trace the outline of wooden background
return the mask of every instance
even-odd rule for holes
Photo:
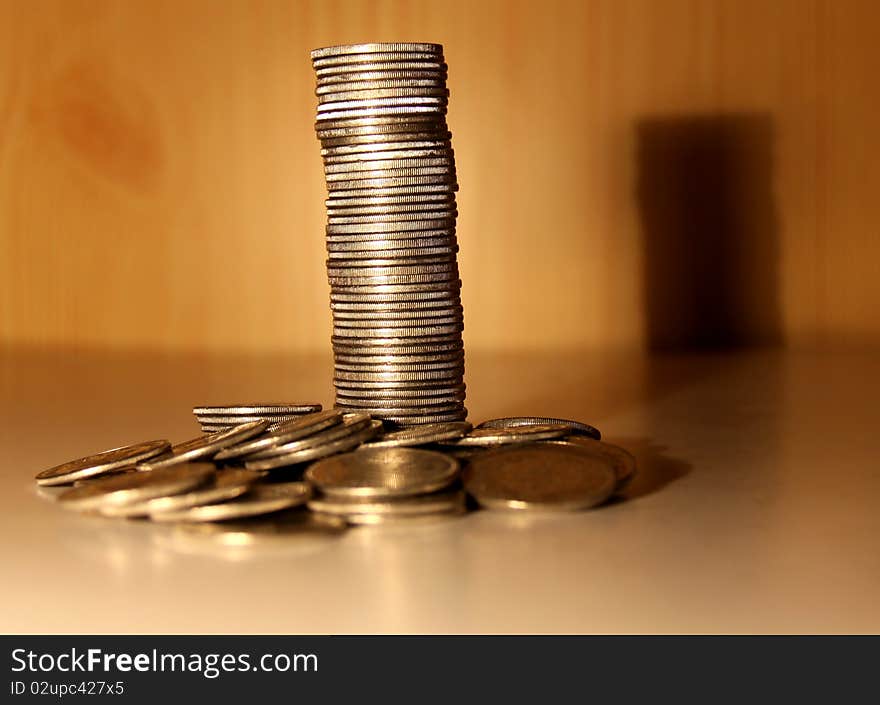
[[[450,68],[450,120],[461,183],[459,231],[468,347],[480,350],[781,343],[795,346],[880,344],[880,80],[880,3],[834,0],[629,0],[542,2],[306,2],[207,0],[0,0],[0,339],[7,343],[46,343],[210,351],[326,351],[330,329],[323,245],[323,185],[319,148],[313,132],[314,82],[307,51],[327,44],[377,40],[442,42]]]

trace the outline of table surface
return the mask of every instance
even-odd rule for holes
[[[512,355],[473,352],[468,357],[468,406],[473,420],[520,413],[578,418],[600,427],[606,439],[631,449],[639,461],[639,474],[623,500],[588,512],[550,516],[484,511],[426,525],[357,528],[324,540],[279,539],[231,547],[172,527],[78,516],[40,498],[31,478],[45,467],[105,448],[156,437],[180,441],[198,433],[190,411],[193,404],[274,400],[331,402],[329,358],[234,357],[7,348],[0,355],[2,569],[0,630],[7,633],[143,633],[872,632],[880,631],[880,465],[877,448],[880,389],[880,355],[854,352],[794,353],[767,351],[679,356],[583,353]]]

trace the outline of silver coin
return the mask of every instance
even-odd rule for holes
[[[440,95],[420,95],[388,97],[367,97],[365,93],[341,100],[319,100],[317,107],[317,121],[322,120],[325,115],[335,115],[339,116],[343,113],[357,113],[367,116],[389,114],[406,114],[412,112],[424,112],[430,109],[444,112],[448,103],[448,98],[445,91]]]
[[[385,303],[396,303],[413,301],[420,302],[446,299],[459,296],[461,281],[454,282],[445,282],[438,284],[426,284],[414,286],[386,286],[379,289],[357,287],[362,290],[350,291],[343,289],[331,292],[331,302]]]
[[[334,193],[341,190],[356,189],[379,189],[389,187],[401,187],[405,188],[411,185],[438,184],[456,185],[456,174],[454,166],[449,165],[426,167],[405,167],[370,170],[353,170],[345,172],[325,174],[325,181],[329,193]]]
[[[452,195],[460,189],[456,181],[447,179],[436,180],[432,178],[427,179],[423,179],[400,183],[366,183],[350,184],[344,187],[339,183],[335,183],[328,187],[328,198],[340,200],[373,196],[382,197],[395,197],[401,195]]]
[[[369,426],[355,433],[331,442],[281,455],[277,455],[266,458],[250,460],[245,463],[246,468],[256,470],[266,470],[295,465],[316,460],[354,449],[362,443],[372,438],[381,431],[382,425],[381,421],[373,420]]]
[[[354,151],[360,149],[368,151],[378,145],[389,143],[414,143],[432,141],[450,141],[451,133],[447,130],[439,130],[436,125],[427,125],[421,130],[393,133],[386,132],[382,133],[368,133],[351,135],[340,137],[329,137],[321,139],[322,150],[338,150],[345,149]]]
[[[204,425],[221,425],[232,426],[255,421],[265,420],[271,423],[277,423],[299,419],[304,415],[267,415],[247,416],[220,416],[198,415],[196,417],[198,421]]]
[[[408,355],[425,354],[426,351],[435,352],[449,352],[463,349],[463,342],[460,335],[449,336],[442,342],[436,340],[429,343],[423,343],[409,339],[403,340],[378,339],[374,340],[366,339],[359,340],[351,339],[352,344],[346,345],[338,341],[347,339],[337,339],[333,346],[335,352],[341,354],[364,355],[385,355],[389,354]]]
[[[364,276],[360,277],[354,276],[328,276],[328,281],[331,287],[341,289],[350,292],[357,288],[420,284],[443,283],[447,282],[458,281],[458,272],[439,272],[427,274],[387,275],[374,277]]]
[[[421,231],[405,231],[373,233],[347,233],[343,234],[327,233],[326,238],[327,246],[331,247],[342,244],[357,247],[371,247],[380,242],[391,248],[407,248],[415,241],[438,239],[456,240],[456,227],[449,228]]]
[[[381,209],[402,208],[406,207],[417,208],[426,205],[437,205],[444,206],[455,203],[456,197],[454,192],[442,191],[428,191],[379,195],[369,195],[349,198],[330,196],[324,202],[328,210],[347,208],[359,210],[372,207]]]
[[[460,384],[451,386],[427,387],[412,389],[375,389],[371,390],[336,388],[337,401],[362,400],[372,400],[395,399],[400,400],[422,398],[429,400],[435,397],[454,396],[465,392],[467,385]]]
[[[367,54],[393,52],[409,52],[413,51],[426,53],[443,54],[443,45],[434,43],[365,43],[361,44],[337,45],[315,49],[310,52],[310,59],[318,59],[327,57],[354,54]]]
[[[351,96],[359,92],[373,93],[377,91],[425,90],[433,92],[446,90],[446,76],[439,74],[433,75],[414,78],[379,78],[372,80],[363,80],[353,79],[328,82],[323,82],[317,85],[315,95],[320,99],[327,96],[338,96],[342,95]],[[440,95],[448,95],[448,93],[438,93]]]
[[[336,85],[379,84],[398,82],[405,83],[413,81],[428,81],[442,85],[445,85],[448,78],[448,70],[427,68],[404,70],[385,69],[377,70],[361,70],[355,68],[351,71],[326,75],[316,78],[316,90],[327,88],[331,89]]]
[[[442,50],[438,50],[431,46],[428,50],[412,49],[390,49],[386,51],[375,50],[362,52],[327,55],[312,58],[313,68],[317,69],[332,66],[351,64],[386,62],[396,63],[401,62],[419,61],[437,62],[443,60]]]
[[[148,472],[126,473],[94,480],[68,490],[58,497],[58,502],[63,506],[81,511],[95,510],[104,507],[124,505],[184,492],[195,488],[209,481],[215,473],[213,465],[206,463],[187,463]]]
[[[601,435],[598,429],[585,423],[571,420],[550,417],[527,416],[523,417],[506,417],[489,420],[479,424],[476,428],[507,428],[548,424],[564,425],[568,427],[571,434],[580,435],[597,440],[601,440]]]
[[[383,223],[417,221],[427,222],[432,221],[448,221],[457,218],[458,211],[454,208],[432,210],[428,209],[403,213],[363,214],[340,216],[335,216],[329,213],[327,221],[328,225]]]
[[[432,137],[420,140],[386,140],[378,142],[340,145],[335,147],[323,147],[320,151],[323,159],[344,157],[361,158],[366,154],[373,156],[375,153],[388,154],[389,158],[393,158],[401,152],[407,152],[411,150],[451,150],[451,139],[447,136],[442,136],[438,138]]]
[[[311,488],[304,482],[288,482],[258,485],[253,487],[245,494],[236,499],[216,504],[201,505],[183,509],[150,513],[151,520],[163,522],[213,522],[269,514],[305,504],[311,496]]]
[[[423,416],[411,416],[403,417],[387,415],[376,411],[376,416],[383,421],[396,426],[403,427],[426,424],[431,424],[445,422],[464,421],[467,417],[467,410],[463,408],[460,412],[439,414],[431,414]]]
[[[454,258],[459,249],[457,244],[449,246],[418,247],[406,249],[396,249],[384,250],[352,248],[340,249],[332,245],[328,246],[328,252],[330,260],[348,261],[366,259],[374,257],[378,254],[399,260],[416,259],[431,256],[444,256]]]
[[[425,71],[448,72],[448,65],[438,57],[432,60],[426,57],[409,57],[410,61],[402,58],[397,60],[368,61],[353,63],[343,63],[336,66],[324,64],[315,68],[316,77],[321,80],[334,76],[349,74],[355,72],[380,72]]]
[[[401,104],[406,100],[423,97],[444,98],[448,103],[449,90],[444,86],[428,86],[390,87],[383,88],[377,86],[321,93],[317,94],[319,107],[328,103],[345,104],[356,104],[367,103],[372,104],[376,101],[382,101],[386,99],[398,99]]]
[[[344,517],[353,516],[375,515],[403,517],[412,516],[421,516],[455,511],[464,506],[465,496],[462,490],[447,491],[409,497],[371,498],[340,496],[335,497],[323,496],[315,497],[306,505],[314,512]]]
[[[166,440],[153,440],[103,451],[96,454],[69,461],[40,472],[35,477],[36,483],[41,486],[52,486],[70,484],[78,480],[104,475],[166,453],[170,450],[171,444]]]
[[[615,492],[620,492],[628,486],[636,471],[636,460],[632,454],[620,447],[582,435],[577,435],[544,442],[556,445],[567,445],[574,444],[588,452],[596,455],[608,462],[614,471],[616,478]]]
[[[460,413],[462,406],[462,402],[452,402],[441,405],[431,406],[405,407],[407,406],[386,408],[379,406],[369,407],[370,413],[374,415],[378,418],[392,417],[396,418],[413,417],[422,417],[434,415],[438,416],[447,414]],[[352,411],[356,408],[362,410],[360,407],[351,407]],[[339,408],[344,408],[341,404]]]
[[[225,448],[231,446],[258,435],[267,429],[269,422],[264,419],[242,424],[229,429],[205,436],[201,436],[172,446],[169,455],[162,458],[139,464],[139,468],[145,470],[153,470],[199,459],[209,458]]]
[[[389,330],[429,328],[433,330],[441,326],[456,326],[460,329],[463,325],[463,314],[451,312],[448,316],[433,318],[391,318],[386,316],[381,318],[342,318],[334,317],[334,329],[340,328],[352,329],[356,331],[369,331],[364,335],[369,338],[374,330],[385,331]]]
[[[368,355],[346,354],[337,353],[333,356],[336,363],[347,364],[381,365],[390,364],[428,364],[457,361],[464,362],[464,350],[456,350],[448,352],[435,353],[431,351],[416,355],[398,355],[390,354]]]
[[[420,415],[450,411],[459,409],[466,396],[462,393],[457,395],[392,398],[387,399],[338,397],[336,403],[337,408],[349,410],[367,411],[371,413],[378,410],[387,413],[394,413],[394,409],[407,409],[413,411],[408,415]]]
[[[448,300],[440,299],[430,299],[426,301],[405,302],[367,302],[363,303],[357,302],[331,302],[330,307],[334,314],[362,312],[369,313],[386,312],[391,314],[398,313],[410,313],[440,311],[450,308],[457,310],[462,306],[460,296],[452,295]]]
[[[568,433],[568,427],[561,424],[544,424],[540,425],[522,426],[508,428],[495,429],[489,428],[476,428],[467,435],[457,440],[454,445],[463,446],[484,446],[522,443],[559,438]]]
[[[332,273],[347,276],[355,276],[359,275],[372,276],[414,274],[426,274],[440,272],[457,271],[457,264],[454,257],[438,256],[431,256],[404,262],[384,257],[380,254],[372,258],[365,260],[350,261],[346,260],[340,261],[326,260],[327,269]]]
[[[413,325],[418,325],[417,321],[424,321],[429,322],[436,319],[449,318],[456,318],[460,320],[463,314],[463,307],[451,305],[445,308],[431,309],[419,309],[411,311],[405,311],[401,310],[395,311],[382,310],[374,311],[359,310],[355,311],[333,310],[333,319],[340,326],[346,320],[370,322],[374,321],[391,320],[400,322],[405,320],[409,326],[409,321],[414,321]]]
[[[450,422],[438,424],[428,424],[386,433],[376,440],[365,443],[363,448],[416,446],[459,438],[472,429],[472,425],[467,422]]]
[[[454,164],[454,155],[452,149],[448,147],[436,147],[419,149],[411,148],[384,152],[373,150],[356,154],[328,155],[323,157],[325,173],[333,173],[342,171],[362,169],[376,169],[437,166]]]
[[[337,441],[348,436],[356,434],[371,426],[373,420],[368,413],[358,410],[356,412],[344,415],[342,422],[314,434],[271,446],[253,453],[248,459],[259,459],[292,453]]]
[[[455,335],[460,335],[463,329],[463,325],[459,323],[438,325],[425,325],[418,327],[351,328],[334,326],[332,331],[334,337],[347,338],[345,337],[356,338],[382,339],[395,338],[410,338],[417,342],[419,338],[441,337]]]
[[[246,456],[308,436],[342,423],[342,413],[332,409],[301,417],[285,423],[280,426],[273,431],[251,440],[223,450],[215,456],[214,460],[226,460]]]
[[[481,505],[488,508],[544,510],[562,511],[583,509],[595,506],[607,500],[614,491],[616,480],[614,471],[607,462],[595,455],[578,448],[574,444],[566,447],[548,444],[531,444],[488,451],[470,458],[463,475],[466,490]]]
[[[179,510],[201,505],[231,500],[246,493],[255,482],[261,477],[261,473],[238,469],[221,469],[207,482],[183,493],[169,495],[121,505],[110,504],[101,506],[98,511],[105,516],[121,518],[130,518],[163,512]]]
[[[430,135],[440,135],[449,133],[444,117],[434,114],[413,114],[402,116],[375,116],[316,123],[316,132],[323,146],[334,140],[345,140],[349,144],[351,139],[370,137],[378,138],[400,140],[407,134]]]
[[[408,448],[378,448],[380,449],[361,450],[325,459],[310,466],[305,473],[305,479],[329,496],[386,497],[396,497],[423,494],[443,489],[454,481],[459,471],[459,465],[457,461],[440,453]]]
[[[195,415],[250,416],[269,414],[293,415],[314,413],[322,410],[321,404],[280,404],[243,404],[212,406],[197,406],[192,408]]]
[[[327,123],[364,117],[391,116],[406,116],[422,114],[445,118],[447,108],[445,102],[441,104],[415,105],[396,105],[374,106],[359,108],[353,107],[344,109],[320,111],[317,116],[318,125],[326,125]],[[330,103],[320,107],[333,107]],[[385,99],[389,101],[394,99]],[[438,101],[442,99],[433,99]]]
[[[455,167],[454,158],[449,154],[437,157],[428,157],[400,159],[377,159],[349,161],[334,163],[325,162],[324,167],[325,180],[328,182],[349,180],[383,178],[397,176],[418,176],[428,174],[455,174]]]

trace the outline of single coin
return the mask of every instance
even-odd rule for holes
[[[356,54],[368,54],[394,52],[417,52],[443,54],[443,45],[434,43],[363,43],[361,44],[337,45],[315,49],[310,52],[310,59],[318,59],[333,56]]]
[[[341,387],[336,390],[337,400],[347,404],[351,400],[387,400],[415,398],[424,398],[428,404],[429,400],[437,397],[454,396],[465,393],[466,385],[462,383],[454,386],[426,387],[421,387],[414,389],[374,389],[368,390],[358,389],[352,390]]]
[[[362,197],[342,198],[329,197],[325,201],[325,207],[330,211],[341,209],[360,209],[371,208],[382,209],[386,208],[391,209],[418,208],[426,206],[445,207],[456,202],[456,197],[454,193],[440,191],[432,192],[407,194],[366,196]]]
[[[418,135],[420,140],[425,134],[432,137],[450,134],[444,116],[435,114],[411,114],[402,116],[374,116],[332,121],[323,121],[316,124],[316,133],[323,146],[335,143],[351,144],[354,140],[367,138],[399,141],[404,139],[407,134]]]
[[[431,363],[384,363],[368,364],[360,362],[344,362],[338,359],[334,363],[334,369],[338,371],[352,372],[393,374],[414,373],[438,370],[463,370],[463,360],[440,361]]]
[[[442,363],[461,363],[465,359],[463,350],[450,352],[436,353],[432,351],[419,355],[350,355],[337,352],[334,356],[334,364],[346,366],[357,365],[373,366],[388,365],[411,365],[424,364],[428,365]]]
[[[326,262],[329,276],[340,276],[355,277],[362,276],[371,277],[388,275],[426,274],[452,271],[457,273],[457,264],[454,257],[439,256],[427,257],[418,260],[402,262],[379,256],[370,259],[362,260],[336,262],[331,260]]]
[[[335,325],[332,332],[334,336],[341,337],[382,339],[387,338],[411,338],[415,339],[433,336],[460,335],[463,329],[463,323],[448,323],[438,324],[426,325],[419,327],[403,327],[359,328],[343,327]]]
[[[333,76],[350,74],[356,72],[394,72],[423,71],[448,72],[448,65],[442,61],[442,57],[433,58],[410,56],[405,60],[401,59],[393,60],[382,56],[383,60],[344,63],[337,65],[323,65],[315,67],[315,72],[318,79],[323,80]]]
[[[396,427],[406,427],[427,424],[461,421],[467,420],[467,409],[463,408],[460,412],[437,414],[433,414],[422,416],[410,416],[406,417],[398,416],[388,416],[376,410],[375,415],[384,422],[392,425]]]
[[[366,247],[378,243],[385,243],[386,247],[397,248],[411,247],[414,240],[435,240],[440,239],[456,241],[456,226],[446,228],[427,230],[404,230],[384,232],[336,233],[326,233],[325,238],[328,246],[339,245],[356,245],[360,247]]]
[[[396,381],[408,381],[417,382],[433,380],[442,380],[461,377],[463,370],[460,364],[453,367],[440,369],[390,370],[348,370],[337,366],[334,370],[334,379],[340,381],[369,382]]]
[[[626,450],[618,446],[581,435],[570,435],[562,439],[547,441],[545,442],[557,445],[566,445],[573,444],[606,460],[614,470],[616,478],[615,492],[618,493],[624,490],[629,484],[636,472],[636,458]]]
[[[420,516],[455,511],[464,506],[466,496],[462,490],[454,490],[421,495],[402,497],[376,497],[324,496],[315,497],[308,502],[308,508],[314,512],[346,517],[353,515],[377,515],[402,517],[411,516]]]
[[[233,426],[262,420],[266,420],[270,423],[280,423],[297,419],[302,418],[301,414],[294,415],[272,414],[264,414],[266,415],[244,416],[227,416],[197,415],[196,418],[201,424],[209,426],[214,425]]]
[[[386,159],[349,161],[338,163],[324,163],[324,171],[326,182],[348,180],[382,178],[393,176],[418,176],[426,174],[455,174],[454,159],[449,153],[442,156],[405,159]]]
[[[261,470],[266,470],[284,467],[309,462],[351,450],[378,434],[384,425],[378,420],[372,420],[369,426],[355,433],[331,442],[282,455],[278,455],[261,459],[250,460],[245,463],[246,469]]]
[[[334,385],[337,389],[366,390],[415,389],[427,389],[431,387],[438,387],[448,388],[462,383],[462,374],[447,379],[425,380],[393,380],[365,381],[334,379]]]
[[[493,428],[498,429],[549,424],[568,426],[570,434],[591,438],[598,441],[602,438],[599,430],[592,426],[578,421],[549,417],[526,416],[522,417],[506,417],[489,420],[479,424],[476,428]]]
[[[471,430],[473,426],[467,422],[450,422],[438,424],[428,424],[386,433],[376,440],[369,442],[362,447],[366,448],[416,446],[459,438]]]
[[[435,416],[439,416],[447,414],[459,414],[463,406],[462,402],[447,402],[449,403],[434,405],[425,405],[413,407],[402,406],[400,407],[386,407],[379,405],[375,405],[368,408],[371,414],[378,418],[382,418],[389,416],[396,418],[411,418],[416,417],[421,418],[430,415]],[[363,410],[362,408],[356,407],[349,407],[350,410]],[[338,408],[346,408],[344,404],[340,402]]]
[[[168,440],[154,440],[106,450],[58,465],[38,473],[35,478],[37,484],[43,486],[51,486],[71,484],[77,480],[100,476],[141,462],[168,452],[171,446]]]
[[[449,91],[444,85],[399,86],[393,87],[367,86],[352,89],[350,84],[335,84],[346,89],[331,92],[317,93],[319,107],[324,104],[332,102],[339,103],[354,103],[369,102],[389,98],[403,99],[427,97],[444,98],[448,99]]]
[[[431,194],[454,195],[459,189],[457,182],[444,179],[437,181],[433,179],[422,179],[420,183],[400,184],[368,184],[361,183],[344,188],[337,183],[327,188],[329,198],[344,200],[369,196],[393,197],[404,194],[410,195],[419,194]]]
[[[411,49],[393,49],[385,51],[369,51],[312,57],[312,64],[315,69],[341,65],[383,62],[422,61],[435,62],[443,60],[442,51],[432,47],[427,50]]]
[[[384,257],[396,258],[404,263],[409,260],[430,256],[442,256],[454,258],[459,249],[457,244],[428,247],[419,247],[407,249],[401,249],[383,250],[351,248],[339,250],[332,245],[328,246],[328,253],[331,262],[340,261],[364,260],[374,257],[379,253]]]
[[[311,496],[311,489],[307,483],[299,482],[263,484],[254,486],[245,494],[233,500],[220,503],[197,506],[181,509],[150,513],[151,520],[163,522],[214,522],[268,514],[293,507],[304,505]]]
[[[342,422],[321,431],[297,439],[274,445],[252,453],[248,460],[259,459],[280,455],[284,455],[327,444],[358,433],[372,425],[372,419],[369,413],[359,410],[350,410],[354,413],[342,413]]]
[[[259,437],[225,449],[214,456],[214,461],[243,457],[311,435],[342,423],[343,417],[341,411],[331,409],[300,417],[282,424],[274,430]]]
[[[353,411],[359,410],[363,411],[393,413],[393,410],[400,409],[412,410],[410,416],[418,412],[421,416],[428,413],[435,413],[444,410],[448,411],[453,406],[460,408],[466,396],[462,393],[454,396],[442,397],[433,396],[429,397],[394,399],[361,399],[342,397],[338,397],[336,403],[338,408]]]
[[[362,107],[350,107],[342,109],[333,109],[321,110],[321,108],[332,108],[340,104],[326,104],[319,106],[319,110],[316,116],[317,127],[325,126],[331,122],[347,121],[353,119],[362,117],[393,116],[406,116],[424,114],[445,118],[447,110],[446,99],[435,98],[435,104],[422,104],[414,105],[404,104],[366,105]],[[421,103],[430,99],[406,99],[413,102],[417,100]],[[382,99],[382,102],[390,102],[398,99]],[[351,104],[356,101],[346,101]],[[381,101],[373,101],[378,104]]]
[[[458,211],[454,207],[444,209],[415,211],[402,213],[362,214],[339,216],[328,213],[327,225],[364,225],[380,223],[385,224],[389,223],[441,221],[447,223],[457,218]]]
[[[364,93],[375,96],[377,91],[386,91],[385,95],[397,95],[401,93],[387,93],[391,91],[424,91],[429,95],[449,95],[446,86],[446,77],[441,74],[418,78],[395,79],[383,78],[370,81],[356,80],[349,80],[330,82],[322,82],[316,86],[315,94],[320,101],[331,97],[335,99],[345,99],[353,97],[360,93]]]
[[[448,191],[458,191],[458,186],[454,172],[450,173],[448,169],[440,167],[441,171],[417,174],[404,174],[385,176],[380,175],[370,176],[370,172],[363,172],[363,177],[355,180],[328,180],[327,187],[330,194],[347,195],[368,193],[377,190],[403,189],[409,190],[413,187],[422,186],[439,186],[444,188]]]
[[[414,319],[400,318],[392,318],[385,316],[381,318],[370,317],[346,318],[334,317],[334,328],[347,328],[357,330],[387,330],[391,329],[446,326],[463,326],[463,317],[461,313],[451,312],[446,316],[435,318],[418,318]]]
[[[449,307],[457,308],[461,306],[461,299],[456,293],[446,299],[411,302],[331,302],[330,306],[334,314],[338,312],[386,312],[391,313],[398,312],[411,313],[422,311],[444,310]]]
[[[467,435],[457,440],[454,445],[465,446],[483,446],[509,444],[514,444],[559,438],[569,432],[569,427],[561,424],[542,424],[535,425],[496,429],[490,428],[476,428]]]
[[[353,291],[346,289],[331,290],[331,303],[380,303],[385,304],[407,302],[423,302],[436,300],[441,302],[440,305],[445,305],[444,300],[455,299],[460,296],[461,281],[453,282],[444,282],[435,284],[384,286],[377,290],[358,288]]]
[[[384,153],[391,155],[397,155],[400,151],[419,150],[425,149],[432,150],[452,150],[450,136],[435,137],[432,135],[425,139],[417,140],[387,140],[363,144],[349,144],[332,147],[323,147],[320,151],[323,158],[337,158],[345,156],[356,158],[363,154]]]
[[[214,467],[209,463],[185,463],[148,472],[127,473],[99,479],[68,490],[58,497],[58,502],[63,506],[81,511],[86,511],[141,502],[151,499],[181,493],[195,488],[209,481],[215,473]]]
[[[195,438],[172,446],[169,456],[139,464],[139,469],[146,470],[153,470],[199,459],[212,457],[217,453],[227,447],[235,445],[260,434],[268,428],[270,422],[263,420],[248,422],[223,431]]]
[[[409,496],[431,492],[445,488],[456,478],[459,468],[457,461],[440,453],[408,448],[377,448],[366,450],[361,450],[325,459],[310,466],[305,473],[305,478],[328,496],[388,497],[399,496]]]
[[[488,508],[555,511],[584,509],[604,503],[614,491],[616,479],[613,469],[607,461],[574,445],[531,444],[488,451],[470,458],[463,474],[465,489],[481,505]]]
[[[322,410],[321,404],[295,404],[272,403],[268,404],[243,404],[212,406],[197,406],[192,408],[195,415],[248,416],[261,416],[267,414],[293,415],[314,413]]]
[[[425,68],[402,71],[387,69],[372,71],[363,71],[355,67],[352,71],[326,75],[316,78],[316,93],[322,90],[333,90],[336,86],[357,85],[382,85],[399,83],[405,85],[424,81],[436,85],[446,85],[448,77],[448,71],[440,69]]]
[[[102,506],[98,509],[102,515],[123,518],[129,518],[182,509],[230,500],[245,494],[249,489],[263,474],[257,472],[239,469],[221,469],[216,472],[211,480],[195,488],[185,492],[127,504]]]

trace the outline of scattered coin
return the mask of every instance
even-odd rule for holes
[[[183,509],[151,513],[151,520],[163,522],[216,522],[268,514],[305,504],[311,496],[311,487],[305,482],[289,482],[258,485],[240,497],[226,502],[191,507]]]
[[[141,502],[158,497],[163,497],[188,491],[205,483],[211,479],[215,472],[214,466],[209,463],[187,463],[148,472],[129,473],[99,479],[70,489],[58,497],[58,502],[63,506],[81,511],[86,511]]]
[[[410,448],[376,448],[360,450],[329,458],[310,466],[304,476],[327,496],[389,497],[408,496],[432,492],[448,486],[456,478],[459,468],[458,461],[440,453]]]
[[[384,433],[379,439],[364,444],[363,448],[379,448],[415,446],[452,440],[461,437],[473,428],[469,422],[450,422],[446,423],[427,424]]]
[[[581,448],[602,458],[609,462],[615,472],[616,480],[615,493],[622,492],[629,484],[636,472],[636,460],[633,455],[621,447],[602,441],[595,440],[581,435],[571,435],[561,439],[546,441],[548,443],[559,445],[567,445],[574,444]]]
[[[266,414],[273,415],[294,415],[314,413],[322,410],[321,404],[280,404],[247,404],[212,406],[199,406],[193,407],[193,413],[197,416],[203,415],[230,416],[261,416]]]
[[[382,427],[382,422],[377,420],[371,422],[369,426],[339,439],[291,452],[247,461],[245,467],[252,470],[268,470],[302,464],[351,450],[378,434]]]
[[[214,460],[227,460],[251,455],[295,440],[313,435],[325,429],[338,425],[343,422],[343,413],[338,410],[328,410],[306,415],[284,423],[274,429],[256,438],[225,449],[214,456]]]
[[[245,423],[227,430],[195,438],[175,445],[171,447],[170,454],[159,459],[140,464],[139,468],[145,470],[153,470],[199,459],[211,458],[217,453],[227,447],[232,446],[262,433],[270,424],[265,420],[259,420]]]
[[[459,446],[487,446],[522,443],[560,438],[569,432],[569,427],[561,424],[542,424],[535,425],[496,429],[492,428],[477,428],[453,443]]]
[[[584,509],[603,503],[612,495],[616,484],[615,472],[608,461],[575,445],[530,444],[487,451],[470,458],[464,470],[463,479],[466,490],[482,506],[493,509],[564,511]]]
[[[592,438],[598,441],[602,438],[599,430],[592,426],[578,421],[549,417],[528,416],[524,417],[506,417],[489,420],[479,424],[476,428],[491,428],[498,429],[549,424],[565,425],[569,427],[571,434]]]
[[[155,457],[168,452],[172,445],[166,440],[153,440],[112,449],[64,463],[40,472],[35,478],[38,485],[47,486],[70,484],[77,480],[99,476]]]
[[[128,518],[144,516],[165,511],[171,511],[233,499],[246,493],[255,482],[260,479],[262,473],[239,469],[221,469],[216,472],[211,480],[189,491],[126,504],[101,506],[98,511],[105,516]]]

